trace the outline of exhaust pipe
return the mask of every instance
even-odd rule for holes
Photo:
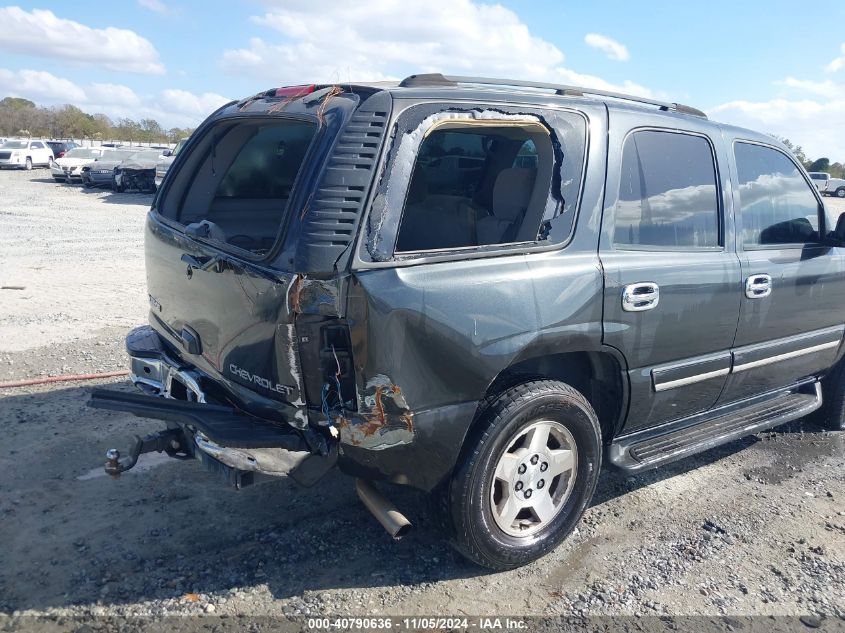
[[[412,526],[409,520],[369,482],[361,479],[356,479],[356,491],[358,496],[367,508],[394,539],[399,540],[411,530]]]

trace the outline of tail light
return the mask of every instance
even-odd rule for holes
[[[309,85],[304,85],[281,87],[275,90],[275,96],[278,97],[290,98],[292,99],[304,96],[313,92],[317,89],[315,84],[311,84]]]
[[[306,399],[310,407],[324,408],[327,394],[332,401],[328,403],[332,408],[339,407],[348,411],[357,411],[357,399],[351,341],[348,326],[345,321],[336,319],[311,320],[304,315],[297,319],[296,327],[301,365]]]

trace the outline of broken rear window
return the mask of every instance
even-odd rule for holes
[[[553,175],[554,154],[548,130],[536,121],[479,121],[445,122],[435,127],[423,139],[411,178],[397,243],[397,252],[416,252],[537,241]]]
[[[186,226],[190,233],[206,239],[224,242],[259,255],[265,255],[273,245],[286,214],[291,193],[317,129],[315,122],[292,119],[262,118],[233,123],[224,121],[204,136],[180,171],[182,177],[172,186],[173,192],[161,205],[160,212]],[[190,182],[184,183],[185,174],[190,174]]]

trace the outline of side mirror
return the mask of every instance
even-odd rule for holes
[[[845,213],[842,213],[838,218],[835,229],[829,234],[829,240],[832,246],[845,246]]]
[[[162,151],[162,155],[166,157],[167,157],[171,156],[172,152],[170,149],[166,149]]]

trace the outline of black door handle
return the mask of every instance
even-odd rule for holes
[[[186,253],[181,256],[181,261],[187,264],[189,269],[196,269],[206,271],[214,269],[214,272],[222,272],[221,267],[216,265],[221,261],[218,257],[211,256],[199,258]]]

